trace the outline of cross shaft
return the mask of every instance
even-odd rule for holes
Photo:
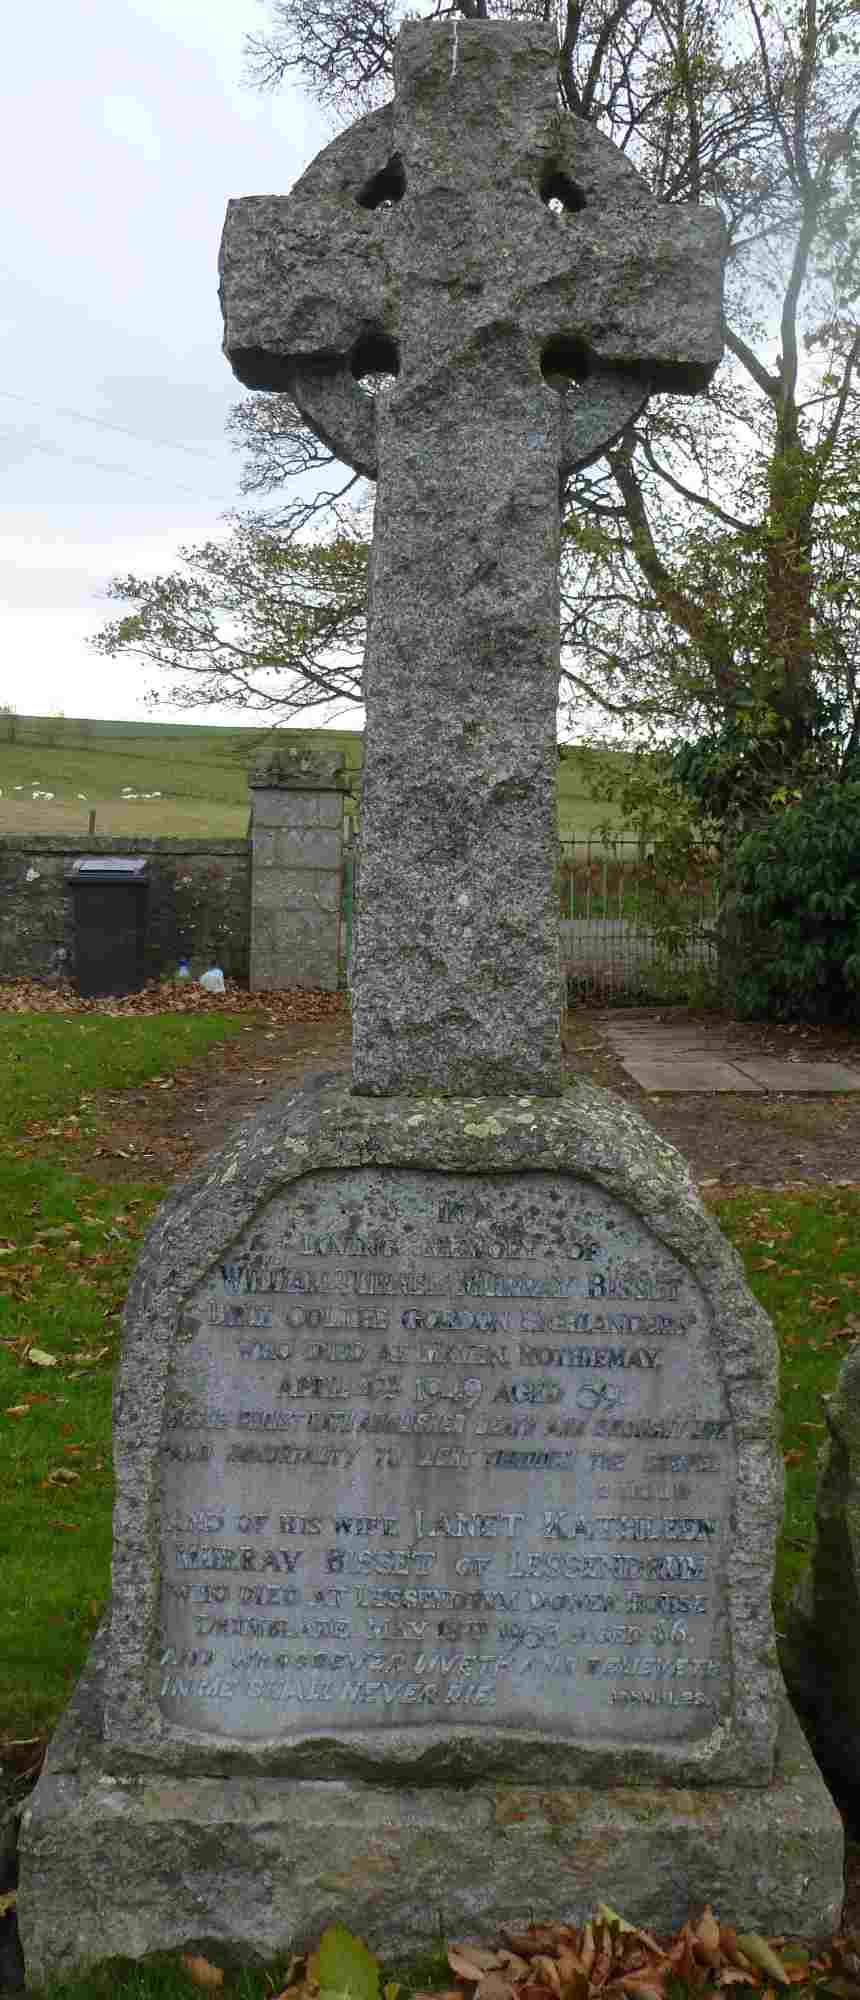
[[[365,669],[366,724],[358,930],[354,974],[353,1079],[358,1090],[552,1093],[561,1086],[555,804],[560,482],[568,468],[597,456],[654,387],[702,388],[720,355],[721,221],[707,211],[659,207],[623,156],[589,126],[558,112],[553,32],[533,23],[407,24],[398,40],[395,104],[361,121],[316,160],[291,195],[231,203],[221,255],[227,353],[242,381],[287,391],[337,453],[378,480]],[[373,366],[397,377],[375,400],[358,384]]]

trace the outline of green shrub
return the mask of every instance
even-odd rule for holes
[[[856,1013],[860,991],[860,781],[843,784],[825,780],[743,834],[733,853],[726,916],[727,968],[736,1011],[741,1018],[840,1020]]]

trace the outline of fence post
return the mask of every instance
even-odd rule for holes
[[[336,991],[340,982],[339,949],[341,872],[343,841],[343,796],[349,787],[342,750],[315,740],[307,746],[272,745],[258,756],[249,778],[252,796],[250,990],[271,991],[294,986]]]

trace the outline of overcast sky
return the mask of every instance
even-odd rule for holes
[[[331,132],[318,110],[294,90],[266,97],[242,84],[244,35],[267,20],[257,0],[48,0],[48,5],[15,7],[5,19],[0,119],[4,228],[0,251],[0,645],[0,700],[21,712],[145,718],[144,695],[154,673],[129,661],[102,661],[84,642],[112,614],[101,593],[111,573],[172,568],[178,544],[212,535],[223,512],[237,503],[241,460],[223,436],[226,413],[242,392],[221,355],[216,263],[224,210],[229,195],[284,192]]]

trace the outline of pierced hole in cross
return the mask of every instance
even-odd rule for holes
[[[391,207],[401,200],[406,190],[406,176],[400,154],[395,154],[382,169],[367,182],[357,196],[357,204],[368,210]]]
[[[558,169],[550,168],[545,173],[541,182],[540,193],[542,201],[554,214],[576,213],[581,212],[586,206],[584,194],[564,172]]]
[[[581,385],[587,379],[590,369],[588,352],[583,343],[574,337],[559,336],[546,343],[542,351],[540,363],[542,376],[550,386],[565,392],[573,385]]]
[[[385,389],[392,387],[399,373],[399,350],[396,340],[381,332],[374,332],[365,335],[355,344],[350,359],[351,372],[361,391],[368,395],[375,396]]]

